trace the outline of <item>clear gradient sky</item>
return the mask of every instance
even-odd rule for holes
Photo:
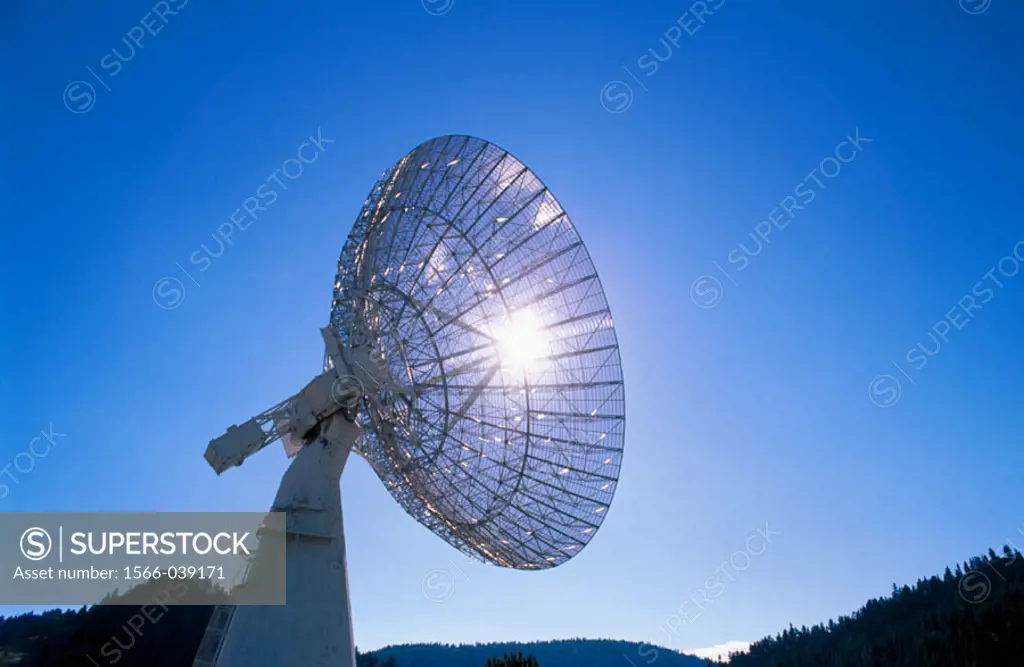
[[[549,572],[515,572],[471,563],[404,514],[362,460],[350,464],[343,483],[357,644],[366,649],[399,642],[614,637],[691,649],[752,638],[851,612],[865,601],[1014,537],[1024,548],[1022,410],[1024,279],[1005,258],[1023,238],[1024,5],[1008,0],[769,2],[706,0],[715,13],[695,18],[688,2],[470,1],[263,2],[167,0],[156,19],[151,0],[93,3],[6,1],[0,15],[5,75],[0,350],[1,465],[10,465],[42,428],[64,433],[43,457],[21,458],[0,481],[0,510],[266,510],[287,460],[277,446],[218,479],[201,457],[209,440],[300,388],[320,367],[335,261],[362,201],[379,174],[418,143],[446,133],[479,135],[515,153],[551,187],[576,223],[602,276],[618,329],[626,380],[628,434],[620,487],[601,532],[577,558]],[[333,142],[200,274],[190,258],[231,216],[318,129]],[[170,310],[154,300],[154,284],[166,276],[182,281],[184,301]],[[790,195],[805,205],[790,218],[774,210]],[[751,539],[768,524],[773,543]]]

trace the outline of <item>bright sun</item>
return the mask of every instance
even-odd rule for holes
[[[543,324],[533,311],[524,309],[513,314],[504,321],[492,328],[501,364],[509,370],[521,370],[536,369],[538,363],[548,352],[548,339],[543,328]]]

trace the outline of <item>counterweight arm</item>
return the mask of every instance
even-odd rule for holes
[[[353,407],[353,402],[360,400],[362,391],[361,382],[352,374],[345,374],[346,367],[341,365],[342,354],[330,330],[324,330],[323,335],[328,355],[335,364],[315,378],[297,394],[239,425],[231,425],[225,434],[211,441],[206,450],[204,457],[218,475],[230,468],[241,465],[247,458],[278,440],[283,440],[288,457],[296,455],[304,444],[317,436],[322,423],[337,412]]]

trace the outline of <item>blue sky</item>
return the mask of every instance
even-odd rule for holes
[[[479,135],[515,153],[552,188],[586,240],[615,314],[627,386],[627,437],[621,485],[601,532],[581,555],[551,572],[514,572],[471,563],[403,514],[364,462],[350,464],[343,483],[356,636],[362,649],[400,642],[615,637],[683,648],[707,647],[822,621],[1013,537],[1024,547],[1024,510],[1016,502],[1024,471],[1019,425],[1023,296],[1024,198],[1020,183],[1024,7],[1007,1],[776,3],[708,0],[699,20],[687,2],[443,2],[157,3],[133,0],[90,8],[14,0],[0,14],[12,79],[2,111],[6,137],[0,396],[3,511],[114,510],[264,510],[287,463],[278,446],[218,479],[201,457],[207,441],[301,387],[319,369],[335,261],[365,195],[381,172],[421,141],[450,133]],[[181,269],[229,218],[318,129],[330,142],[269,208],[192,282]],[[171,310],[159,306],[153,286],[168,276],[180,281],[184,301]],[[17,458],[49,424],[61,435],[44,455]],[[790,195],[805,205],[788,217],[775,210]]]

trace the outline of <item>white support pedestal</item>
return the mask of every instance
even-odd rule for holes
[[[293,460],[282,481],[271,511],[287,512],[288,537],[286,553],[287,587],[287,604],[283,606],[235,606],[216,657],[216,667],[355,667],[355,648],[352,629],[341,503],[340,478],[350,451],[359,431],[354,425],[335,415],[325,438],[303,448]],[[249,572],[249,580],[260,577],[261,563],[258,551]]]

